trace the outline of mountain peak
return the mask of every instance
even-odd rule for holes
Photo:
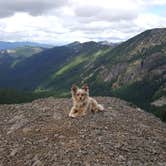
[[[102,45],[113,46],[113,47],[119,45],[121,43],[115,43],[107,41],[99,41],[101,42],[97,42]]]
[[[164,42],[166,42],[166,28],[157,28],[153,29],[147,30],[137,35],[125,42],[123,43],[134,42],[133,44],[140,45],[140,44],[145,47],[148,47],[150,45],[158,45]]]
[[[26,47],[24,46],[38,47],[49,48],[54,47],[52,45],[39,43],[31,42],[10,42],[0,41],[0,50],[7,49],[14,49],[18,47]]]
[[[0,128],[1,133],[0,138],[0,154],[1,164],[6,166],[15,165],[123,165],[165,165],[166,161],[165,155],[166,151],[165,147],[166,127],[161,121],[150,114],[145,112],[138,108],[131,107],[129,103],[116,98],[104,97],[95,98],[106,107],[105,112],[97,113],[94,114],[90,113],[83,117],[73,119],[68,116],[72,103],[70,99],[56,99],[51,97],[46,99],[39,99],[27,104],[0,105],[0,119],[1,123]]]
[[[75,41],[73,42],[68,44],[67,46],[72,47],[73,47],[77,46],[81,44],[79,41]]]

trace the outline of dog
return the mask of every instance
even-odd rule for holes
[[[100,104],[98,104],[96,100],[89,96],[89,89],[88,85],[83,85],[82,88],[78,88],[76,85],[72,85],[71,91],[73,103],[73,105],[69,114],[69,117],[73,117],[74,118],[79,116],[83,116],[87,114],[90,111],[95,112],[104,111],[104,107]]]

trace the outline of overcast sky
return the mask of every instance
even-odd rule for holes
[[[147,29],[163,27],[166,27],[166,0],[0,0],[0,41],[29,41],[53,44],[56,45],[60,45],[76,41],[84,42],[87,41],[92,40],[96,41],[107,40],[111,42],[118,42],[123,41]]]

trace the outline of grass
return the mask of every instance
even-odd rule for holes
[[[31,102],[32,101],[39,98],[45,98],[51,96],[53,96],[54,92],[42,92],[38,93],[30,92],[21,91],[17,91],[13,89],[0,89],[0,104],[6,104],[21,103]]]
[[[110,51],[110,48],[105,50],[100,50],[90,55],[87,54],[79,55],[73,59],[71,59],[71,61],[65,65],[59,70],[55,73],[54,73],[52,77],[53,79],[60,75],[62,75],[66,72],[70,70],[80,64],[86,61],[94,61],[99,57],[103,56],[108,52]]]
[[[100,50],[93,54],[92,57],[93,61],[94,61],[99,57],[103,56],[111,50],[113,48],[107,48],[109,49],[101,50]]]
[[[62,67],[62,68],[52,75],[52,79],[56,78],[57,76],[62,75],[67,71],[68,71],[72,68],[80,64],[81,63],[86,62],[84,61],[88,60],[88,56],[87,58],[85,55],[81,55],[77,57],[73,60],[67,64]]]
[[[15,49],[16,53],[15,51],[15,56],[20,57],[20,56],[25,57],[29,57],[33,55],[34,54],[38,53],[42,51],[42,49],[37,47],[32,47],[26,46],[24,47],[19,47]]]
[[[14,68],[20,61],[21,60],[16,60],[12,62],[10,66],[12,68]]]

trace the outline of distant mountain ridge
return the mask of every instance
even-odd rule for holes
[[[50,48],[54,46],[46,44],[31,42],[10,42],[0,41],[0,50],[13,49],[18,48],[16,47],[21,47],[30,46],[37,47]]]
[[[10,70],[9,74],[13,80],[16,80],[12,83],[9,83],[8,87],[9,86],[14,88],[15,87],[14,82],[17,82],[16,78],[20,80],[20,84],[19,88],[25,89],[28,90],[33,90],[35,89],[43,83],[47,82],[50,78],[50,76],[54,75],[55,71],[59,69],[62,66],[67,63],[73,58],[77,58],[78,57],[77,63],[81,63],[79,62],[82,61],[82,56],[86,56],[86,54],[90,55],[94,53],[96,53],[97,50],[101,49],[103,50],[111,47],[101,45],[95,42],[87,42],[81,44],[77,47],[70,46],[68,45],[55,47],[51,49],[46,50],[34,56],[28,58],[23,61],[22,62],[15,66],[14,70]]]

